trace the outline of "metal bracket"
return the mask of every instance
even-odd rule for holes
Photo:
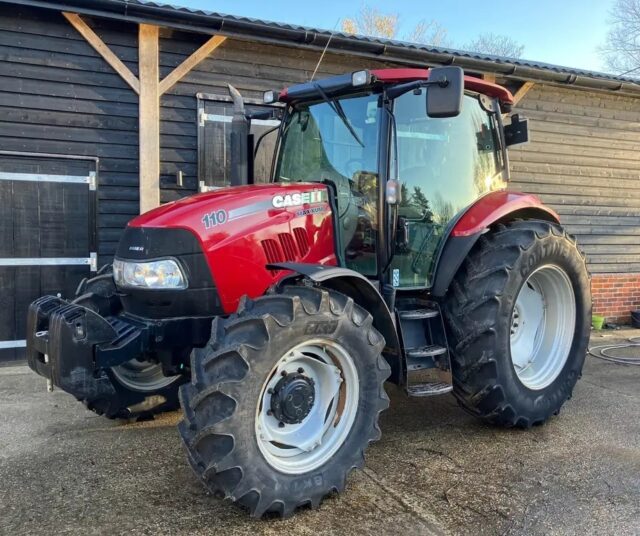
[[[89,184],[91,190],[91,175],[94,174],[94,185],[95,183],[95,172],[90,172],[88,176],[72,175],[40,174],[42,173],[22,173],[0,172],[0,180],[15,181],[38,182],[53,182],[60,183],[83,184]]]
[[[92,266],[92,257],[59,257],[37,258],[32,258],[16,257],[14,258],[0,258],[0,266],[53,266],[76,265],[87,265]]]
[[[0,350],[3,349],[21,348],[26,347],[26,340],[11,340],[9,341],[0,341]]]
[[[219,114],[208,114],[203,112],[205,111],[201,109],[199,113],[199,118],[200,126],[204,126],[206,121],[228,123],[232,123],[232,116],[228,116]],[[251,121],[251,125],[273,126],[278,126],[282,123],[278,120],[272,119],[252,119]]]

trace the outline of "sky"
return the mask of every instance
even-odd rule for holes
[[[459,48],[479,34],[491,32],[510,36],[525,46],[522,58],[565,66],[599,71],[604,69],[597,49],[606,39],[608,15],[614,0],[495,0],[491,1],[463,0],[392,0],[385,3],[367,0],[366,5],[388,12],[398,13],[400,17],[400,33],[409,32],[414,24],[421,20],[435,20],[448,30],[449,37]],[[327,29],[340,29],[340,19],[355,16],[363,5],[363,1],[331,0],[312,1],[306,0],[155,0],[160,2],[217,12]]]

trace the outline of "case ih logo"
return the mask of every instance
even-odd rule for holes
[[[326,190],[314,190],[307,192],[297,193],[273,196],[272,203],[275,208],[281,208],[297,206],[310,203],[317,203],[326,201]]]

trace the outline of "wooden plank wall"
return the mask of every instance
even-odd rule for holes
[[[99,156],[99,213],[98,218],[99,264],[110,262],[123,228],[138,212],[139,203],[138,124],[138,97],[131,89],[60,14],[25,7],[4,11],[0,20],[0,145],[3,149],[94,156]],[[226,84],[231,82],[247,97],[260,98],[265,90],[308,79],[320,54],[281,47],[260,45],[234,40],[228,40],[161,98],[160,157],[161,201],[166,202],[195,192],[197,188],[197,92],[227,95]],[[82,17],[134,74],[138,76],[138,28],[133,24]],[[164,77],[207,40],[210,36],[160,29],[160,77]],[[335,74],[366,66],[362,60],[327,54],[317,76]],[[178,169],[184,172],[184,188],[178,189],[175,184]]]
[[[591,271],[617,273],[640,272],[640,99],[601,92],[583,91],[567,88],[536,84],[521,101],[516,110],[530,119],[531,142],[519,149],[514,148],[510,153],[512,173],[511,188],[537,194],[560,214],[561,219],[571,233],[575,235],[587,255]]]
[[[0,148],[10,150],[99,157],[98,228],[100,263],[108,262],[123,227],[138,210],[138,97],[131,89],[59,13],[24,8],[6,9],[0,18]],[[138,75],[137,48],[137,26],[125,23],[101,24],[91,22],[92,26],[134,74]]]

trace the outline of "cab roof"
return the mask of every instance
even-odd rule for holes
[[[316,83],[329,95],[347,93],[351,85],[352,72],[323,79],[316,82],[307,82],[291,86],[282,90],[279,95],[279,102],[291,102],[295,100],[308,98],[317,94]],[[366,87],[373,87],[386,84],[395,84],[428,79],[430,74],[430,69],[406,68],[392,68],[388,69],[376,69],[370,70],[371,80],[367,86],[358,86],[357,90]],[[501,103],[509,105],[513,104],[513,96],[510,91],[501,86],[476,77],[465,76],[465,89],[499,99]]]

